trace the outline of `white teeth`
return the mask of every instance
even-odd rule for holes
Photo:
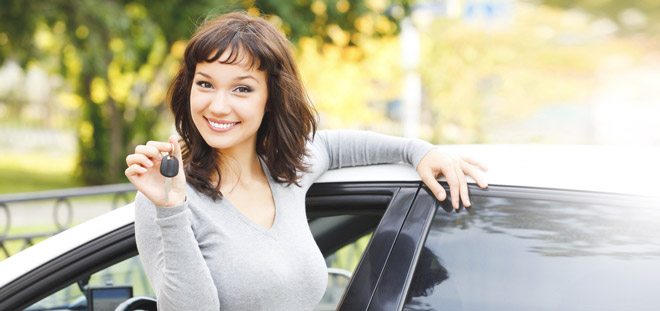
[[[225,129],[226,129],[238,123],[239,122],[224,124],[217,123],[210,121],[209,122],[214,128]]]

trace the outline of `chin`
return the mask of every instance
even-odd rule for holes
[[[237,145],[236,141],[232,139],[219,139],[215,137],[210,139],[204,138],[204,139],[209,146],[215,149],[226,149],[231,148]]]

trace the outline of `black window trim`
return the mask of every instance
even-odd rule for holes
[[[338,306],[336,310],[348,310],[352,311],[361,310],[366,310],[374,293],[380,277],[391,253],[395,242],[398,235],[408,214],[419,189],[419,182],[404,184],[399,188],[393,197],[388,207],[366,248],[361,258]]]
[[[424,244],[430,227],[437,210],[438,210],[435,197],[426,186],[422,186],[418,192],[393,246],[392,255],[388,257],[387,262],[378,281],[377,286],[372,297],[367,310],[399,310],[403,307],[405,300],[405,295],[410,285],[419,255]],[[396,290],[397,286],[401,286],[402,290]]]

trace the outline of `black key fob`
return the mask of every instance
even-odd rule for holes
[[[170,154],[169,154],[163,157],[160,167],[160,171],[163,176],[171,178],[171,177],[175,177],[178,173],[179,168],[179,164],[178,159],[174,156]]]

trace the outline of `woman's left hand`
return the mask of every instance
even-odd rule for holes
[[[435,195],[438,200],[442,201],[446,199],[446,192],[436,179],[440,174],[444,175],[449,185],[453,209],[459,209],[459,197],[465,207],[471,206],[468,194],[468,189],[465,175],[471,176],[481,188],[485,188],[489,185],[484,181],[481,171],[487,171],[487,168],[479,162],[468,157],[455,155],[447,153],[435,148],[427,153],[418,164],[417,171],[423,181],[426,185]]]

